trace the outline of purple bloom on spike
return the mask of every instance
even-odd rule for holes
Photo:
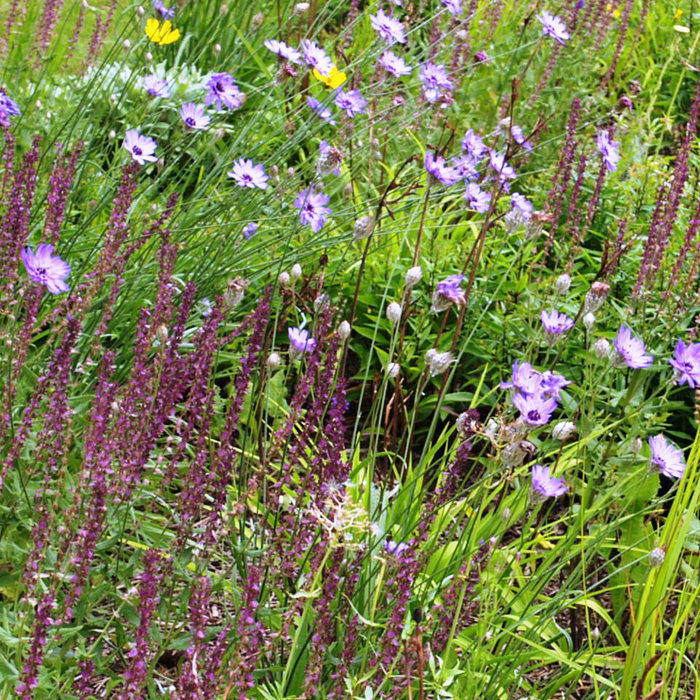
[[[472,182],[466,185],[466,189],[465,196],[472,208],[479,213],[485,213],[490,209],[491,194],[481,189],[481,187],[477,184]]]
[[[461,143],[462,149],[467,151],[470,155],[478,161],[486,155],[489,150],[481,137],[470,128],[467,131]]]
[[[65,281],[69,276],[71,269],[69,265],[58,257],[53,255],[54,246],[49,244],[40,244],[35,253],[28,247],[23,248],[20,255],[30,278],[36,283],[45,286],[53,295],[69,291],[69,286]]]
[[[314,338],[310,336],[308,331],[294,327],[288,329],[288,336],[293,349],[300,353],[307,352],[312,352],[316,346],[316,342]]]
[[[312,68],[315,68],[322,75],[327,77],[332,69],[333,65],[332,61],[325,52],[315,41],[310,40],[306,40],[302,42],[302,48],[305,62]]]
[[[457,171],[461,179],[471,180],[477,177],[477,161],[469,154],[467,153],[460,156],[452,158],[451,161],[453,166]]]
[[[154,139],[142,135],[135,129],[126,131],[123,147],[131,154],[133,159],[140,165],[144,165],[147,162],[156,162],[158,158],[154,155],[157,145]]]
[[[504,154],[492,150],[489,155],[490,157],[490,164],[492,168],[498,175],[501,182],[504,182],[515,179],[517,175],[514,169],[507,162]]]
[[[490,60],[488,56],[485,52],[481,51],[479,51],[474,54],[474,59],[476,63],[483,63],[487,64],[491,61]]]
[[[332,115],[332,111],[322,103],[310,95],[307,99],[307,104],[317,116],[333,125],[336,123]]]
[[[569,39],[570,35],[566,28],[566,26],[562,20],[546,11],[542,11],[537,17],[538,21],[543,25],[542,36],[550,36],[556,40],[560,45],[566,45],[566,43]]]
[[[648,368],[653,362],[653,357],[647,353],[643,341],[632,335],[631,329],[624,325],[622,325],[613,343],[617,352],[613,362],[617,366],[622,366],[626,364],[629,367],[635,369]]]
[[[204,107],[195,103],[184,103],[181,107],[180,114],[184,123],[188,128],[197,130],[206,129],[210,122],[210,118],[205,112]]]
[[[453,185],[461,179],[459,172],[454,168],[446,164],[445,159],[441,156],[436,156],[431,152],[427,150],[424,160],[424,164],[426,169],[431,176],[443,184],[449,186]]]
[[[329,201],[329,197],[322,192],[316,192],[312,186],[301,191],[295,201],[293,206],[300,210],[301,224],[310,226],[314,232],[320,231],[324,226],[331,211],[326,205]]]
[[[548,498],[555,498],[563,495],[567,492],[568,488],[564,480],[551,475],[550,468],[542,465],[533,466],[531,477],[532,481],[532,488],[537,499],[545,500]]]
[[[674,357],[669,362],[675,370],[675,377],[679,385],[688,384],[690,388],[695,388],[700,387],[700,343],[694,343],[686,346],[683,340],[679,340],[675,348]]]
[[[7,127],[10,123],[10,116],[18,116],[22,114],[17,103],[12,100],[3,89],[0,88],[0,124]]]
[[[222,72],[211,75],[207,85],[209,91],[204,100],[205,107],[215,103],[216,110],[221,111],[225,107],[230,110],[239,109],[243,103],[241,91],[235,83],[232,76],[226,72]]]
[[[289,61],[292,63],[297,64],[301,63],[302,55],[298,50],[286,44],[285,42],[274,39],[264,40],[263,44],[267,49],[284,59]]]
[[[233,169],[227,173],[240,187],[266,189],[269,179],[262,164],[256,164],[250,159],[241,158],[234,162]]]
[[[520,126],[514,125],[511,128],[511,133],[513,140],[525,150],[528,151],[533,151],[533,145],[526,138]]]
[[[155,11],[160,13],[165,20],[170,20],[174,17],[175,13],[175,8],[167,8],[161,0],[153,0],[153,6]]]
[[[409,75],[413,72],[413,67],[406,63],[403,58],[388,50],[383,52],[378,62],[385,70],[396,77],[400,77]]]
[[[457,16],[462,12],[461,1],[459,0],[442,0],[442,3],[452,15]]]
[[[548,342],[553,343],[557,341],[562,334],[574,327],[574,320],[565,315],[555,310],[548,314],[544,309],[541,313],[541,319]]]
[[[526,221],[529,220],[534,209],[533,204],[529,200],[519,193],[513,193],[511,196],[511,203],[513,208],[518,210]]]
[[[339,108],[344,110],[349,117],[352,118],[359,114],[365,113],[365,109],[367,105],[366,101],[362,96],[359,90],[355,89],[348,92],[339,89],[336,94],[335,103]]]
[[[553,398],[546,399],[542,396],[537,394],[526,396],[522,394],[516,394],[513,398],[513,403],[520,412],[522,417],[525,422],[532,426],[541,426],[548,423],[557,407],[557,401]]]
[[[246,239],[250,239],[256,234],[259,229],[259,224],[255,222],[251,222],[244,227],[243,232],[246,238]]]
[[[421,64],[419,77],[422,84],[424,95],[427,101],[434,104],[442,95],[444,91],[453,91],[454,85],[450,79],[443,64],[438,64],[428,61]]]
[[[552,397],[558,400],[560,397],[560,393],[563,388],[571,384],[573,382],[567,380],[564,376],[548,370],[542,373],[540,380],[540,389],[541,395],[545,398]]]
[[[649,438],[649,443],[652,453],[650,461],[650,468],[654,471],[659,471],[666,476],[670,478],[682,478],[686,467],[682,450],[678,448],[667,440],[663,434],[660,434]]]
[[[620,160],[620,156],[618,151],[620,143],[611,141],[608,133],[602,130],[597,137],[597,147],[599,152],[608,171],[613,172],[617,170],[617,166]]]
[[[397,43],[406,43],[403,26],[399,20],[388,15],[380,8],[375,15],[370,15],[370,21],[372,26],[379,36],[390,45]]]
[[[386,540],[384,544],[385,550],[389,555],[398,557],[402,555],[404,552],[410,548],[408,544],[404,543],[398,543],[392,540]]]
[[[511,382],[500,382],[500,389],[511,388],[524,395],[536,394],[540,392],[541,374],[530,365],[532,364],[525,362],[521,366],[517,360],[513,363],[512,370]]]
[[[143,84],[144,89],[152,96],[160,98],[166,98],[170,96],[169,88],[166,80],[159,78],[155,75],[149,75],[144,77]]]

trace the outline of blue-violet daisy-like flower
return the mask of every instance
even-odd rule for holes
[[[497,174],[501,182],[505,182],[508,180],[512,180],[517,177],[516,172],[506,161],[505,155],[492,149],[489,154],[490,158],[490,164],[492,168]]]
[[[533,368],[531,364],[526,362],[520,365],[517,359],[512,366],[511,382],[500,382],[500,389],[513,389],[519,393],[525,395],[536,394],[540,392],[541,373]]]
[[[511,204],[513,209],[517,209],[521,213],[524,220],[529,220],[534,209],[533,205],[529,200],[519,193],[513,193],[511,196]]]
[[[452,15],[456,16],[460,14],[462,10],[461,4],[460,0],[442,0],[442,3]]]
[[[570,35],[563,21],[559,18],[546,11],[542,11],[537,17],[538,21],[542,24],[543,28],[542,32],[543,36],[551,36],[560,44],[565,46],[570,37]]]
[[[323,49],[314,41],[310,40],[305,40],[301,42],[305,62],[312,68],[315,68],[322,76],[327,77],[333,68],[333,62]]]
[[[0,88],[0,125],[6,126],[6,127],[10,125],[10,116],[17,116],[21,115],[21,111],[17,103],[10,98],[4,90]]]
[[[550,314],[543,310],[541,313],[541,319],[548,342],[552,344],[556,342],[560,338],[562,334],[574,327],[574,320],[554,309]]]
[[[251,222],[245,226],[243,230],[244,236],[248,239],[252,238],[256,234],[259,229],[259,224],[255,222]]]
[[[188,128],[201,130],[207,128],[210,122],[210,118],[205,112],[205,108],[202,106],[192,102],[188,103],[185,103],[181,106],[180,113],[182,119],[184,123]]]
[[[160,13],[165,20],[170,20],[174,17],[175,13],[175,8],[167,8],[161,0],[153,0],[152,3],[155,11]]]
[[[450,91],[454,89],[454,85],[449,78],[446,70],[443,64],[438,64],[428,61],[421,64],[419,78],[422,84],[423,92],[426,99],[431,104],[437,101],[445,91]]]
[[[339,108],[345,111],[350,118],[354,118],[356,115],[364,113],[367,105],[366,101],[357,88],[348,92],[339,89],[336,94],[335,103]]]
[[[263,164],[256,164],[250,159],[241,158],[234,162],[232,170],[227,173],[239,186],[247,188],[253,188],[266,189],[268,184],[269,177],[265,172]]]
[[[23,248],[20,255],[29,276],[35,283],[45,286],[53,295],[69,291],[69,286],[65,281],[69,276],[71,269],[69,265],[58,256],[53,255],[54,245],[41,243],[35,253],[28,247]]]
[[[470,154],[478,161],[486,155],[489,150],[481,137],[470,128],[467,131],[461,142],[462,149],[467,151]]]
[[[317,116],[333,125],[336,123],[332,115],[332,111],[326,106],[318,100],[311,96],[307,97],[307,104]]]
[[[460,174],[457,169],[446,164],[445,159],[441,156],[436,156],[428,150],[425,155],[424,162],[425,168],[431,176],[441,183],[449,186],[453,185],[461,179]]]
[[[618,151],[620,143],[611,141],[608,133],[602,130],[597,137],[597,147],[599,152],[608,171],[613,172],[617,170],[617,166],[620,160],[620,156]]]
[[[209,79],[207,86],[209,91],[205,98],[204,103],[207,106],[214,104],[216,109],[221,112],[224,106],[230,110],[239,109],[243,103],[242,93],[234,81],[232,76],[225,72],[221,72],[212,75]]]
[[[461,179],[471,180],[477,178],[477,161],[471,154],[466,153],[457,157],[453,157],[451,160],[453,166],[457,171]]]
[[[310,336],[307,330],[293,327],[288,329],[288,336],[292,347],[297,353],[312,352],[316,346],[316,342],[314,338]]]
[[[643,341],[632,335],[632,331],[629,327],[622,325],[613,343],[616,351],[613,361],[614,366],[627,366],[634,369],[648,368],[653,362],[653,357],[647,353]]]
[[[541,426],[548,423],[557,407],[557,401],[553,398],[546,398],[537,394],[531,395],[515,394],[513,398],[513,403],[520,412],[523,419],[526,423],[532,426]]]
[[[526,151],[532,151],[533,147],[532,143],[527,140],[520,126],[514,125],[511,128],[511,134],[514,141],[519,145]]]
[[[466,185],[465,196],[471,207],[479,213],[485,213],[490,209],[491,194],[481,189],[481,188],[478,184],[471,182]]]
[[[293,205],[296,208],[300,210],[300,217],[302,225],[309,225],[315,233],[322,229],[332,211],[326,205],[329,201],[329,197],[321,191],[315,192],[313,185],[299,193]]]
[[[144,77],[143,84],[144,89],[152,96],[160,98],[166,98],[170,96],[169,88],[166,80],[159,78],[155,75],[149,75]]]
[[[436,290],[433,296],[431,311],[436,312],[440,312],[446,310],[453,303],[460,306],[466,303],[465,293],[461,286],[464,279],[464,275],[458,274],[449,277],[438,283]]]
[[[397,43],[405,43],[406,40],[403,26],[399,20],[387,14],[380,8],[375,15],[370,15],[370,21],[372,26],[379,36],[390,45]]]
[[[396,77],[400,77],[410,75],[414,68],[404,61],[405,60],[388,49],[382,53],[378,62],[385,70]]]
[[[660,434],[649,438],[649,443],[651,451],[650,467],[652,471],[659,471],[666,476],[670,478],[680,478],[683,476],[686,466],[682,450],[678,448],[667,440],[663,434]]]
[[[540,389],[541,395],[545,398],[550,397],[550,396],[558,400],[560,396],[561,389],[571,384],[573,382],[567,380],[564,375],[557,374],[548,370],[543,372],[540,379]]]
[[[544,501],[548,498],[555,498],[564,495],[568,489],[567,485],[563,479],[552,476],[550,468],[542,465],[535,465],[532,469],[531,478],[533,493],[535,500],[540,500]]]
[[[669,362],[675,370],[675,377],[679,385],[688,384],[690,388],[695,388],[700,387],[700,343],[695,343],[686,345],[681,338],[675,347],[674,356]]]
[[[284,59],[292,63],[298,64],[301,63],[302,55],[298,50],[286,44],[285,42],[274,39],[268,39],[263,42],[263,45],[269,50]]]
[[[133,159],[140,165],[144,165],[146,161],[155,162],[158,160],[154,153],[157,147],[157,143],[154,139],[142,135],[135,129],[126,131],[123,147],[131,154]]]

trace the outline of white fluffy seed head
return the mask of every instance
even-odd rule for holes
[[[570,288],[571,282],[571,278],[569,274],[563,273],[557,278],[556,283],[556,291],[559,295],[563,295],[567,294]]]
[[[395,325],[400,321],[402,314],[402,309],[401,305],[397,302],[393,301],[388,306],[386,312],[387,317],[392,324]]]
[[[418,283],[422,278],[422,269],[420,266],[416,266],[409,269],[406,274],[405,278],[405,282],[407,286],[411,287]]]

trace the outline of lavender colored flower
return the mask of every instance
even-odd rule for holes
[[[333,125],[336,123],[332,115],[332,111],[326,106],[318,100],[311,96],[307,97],[307,104],[317,116]]]
[[[169,88],[166,80],[159,78],[155,75],[149,75],[144,77],[143,84],[144,89],[152,96],[160,98],[166,98],[170,96]]]
[[[678,448],[667,440],[663,434],[660,434],[649,438],[649,443],[651,450],[650,468],[654,471],[659,471],[666,476],[670,478],[680,478],[683,476],[686,466],[682,450]]]
[[[567,492],[568,487],[563,479],[552,476],[550,468],[542,465],[533,466],[531,477],[532,481],[532,487],[536,500],[545,500],[548,498],[555,498],[563,495]]]
[[[184,123],[188,128],[200,130],[207,128],[210,122],[210,118],[205,112],[205,108],[202,106],[191,102],[189,103],[185,103],[181,106],[180,115]]]
[[[299,353],[312,352],[316,346],[316,342],[314,338],[310,336],[308,330],[293,327],[288,329],[288,335],[292,348]]]
[[[675,371],[675,377],[679,385],[688,384],[690,388],[695,388],[700,387],[700,343],[695,343],[686,345],[681,338],[675,347],[674,358],[668,360]]]
[[[514,389],[519,393],[525,395],[533,395],[540,392],[541,373],[534,369],[531,364],[526,362],[520,365],[517,359],[512,366],[511,382],[500,382],[500,389]]]
[[[647,368],[653,363],[653,357],[647,353],[643,341],[632,335],[631,329],[624,325],[622,325],[613,343],[616,351],[616,356],[613,363],[617,366],[625,365],[634,369]]]
[[[409,75],[413,72],[413,67],[406,63],[404,59],[389,50],[383,52],[378,62],[385,70],[396,77],[400,77]]]
[[[386,540],[384,543],[384,547],[386,551],[389,555],[399,557],[411,547],[406,543],[398,543],[392,540]]]
[[[214,104],[216,109],[221,112],[224,106],[230,110],[238,109],[243,105],[242,93],[234,81],[232,76],[225,72],[213,74],[209,79],[207,86],[209,91],[204,100],[205,107]]]
[[[269,50],[282,58],[295,64],[300,64],[302,59],[302,54],[296,49],[286,44],[285,42],[274,39],[264,40],[263,45]]]
[[[58,294],[69,291],[69,287],[65,280],[70,275],[71,267],[57,256],[53,255],[54,245],[41,243],[35,253],[28,247],[23,248],[20,254],[29,276],[35,283],[45,286],[52,294]]]
[[[467,151],[472,157],[478,161],[486,155],[489,150],[481,137],[470,128],[467,131],[461,142],[462,149]]]
[[[433,296],[431,311],[436,312],[440,312],[445,310],[450,307],[453,303],[460,306],[466,303],[465,293],[461,286],[464,279],[464,275],[459,274],[448,277],[437,284],[437,288]]]
[[[311,68],[315,68],[322,76],[327,77],[333,68],[333,63],[326,53],[315,41],[309,40],[304,40],[302,46],[304,60]]]
[[[476,63],[482,63],[489,64],[490,60],[488,55],[483,51],[479,51],[474,54],[474,59]]]
[[[424,162],[425,168],[431,176],[443,184],[450,186],[458,182],[461,178],[459,172],[454,168],[446,164],[445,159],[441,156],[436,156],[428,150],[425,155]]]
[[[610,140],[610,135],[605,131],[601,131],[597,137],[597,147],[599,152],[608,171],[613,172],[617,170],[617,167],[620,160],[619,150],[619,143]]]
[[[293,206],[300,210],[301,224],[310,226],[314,232],[320,231],[324,226],[331,211],[326,205],[329,201],[329,197],[321,191],[316,192],[312,186],[301,191],[295,201]]]
[[[553,344],[560,338],[562,334],[574,327],[574,321],[564,314],[552,309],[551,314],[543,310],[541,313],[541,319],[548,342]]]
[[[514,395],[513,402],[516,407],[520,412],[524,421],[531,426],[541,426],[548,423],[557,407],[557,401],[553,398],[545,398],[539,394],[525,395],[519,393]]]
[[[376,15],[370,15],[370,21],[373,28],[376,31],[380,38],[387,42],[390,46],[396,43],[405,43],[406,40],[403,26],[399,20],[385,13],[383,9],[379,9]]]
[[[461,0],[442,0],[442,4],[447,8],[448,12],[454,16],[460,15],[462,11]]]
[[[537,17],[538,21],[542,24],[543,28],[542,33],[543,36],[551,36],[560,44],[565,46],[570,37],[570,35],[563,21],[557,17],[546,11],[542,11]]]
[[[518,210],[526,221],[529,220],[531,215],[534,210],[534,206],[529,200],[519,193],[513,193],[511,196],[511,203],[513,208]]]
[[[436,102],[442,95],[444,91],[452,91],[455,86],[449,78],[445,68],[443,64],[438,64],[428,61],[421,64],[419,77],[422,84],[423,92],[426,99],[431,104]]]
[[[160,13],[165,20],[170,20],[174,17],[175,13],[175,8],[167,8],[161,0],[153,0],[153,6],[155,11]]]
[[[458,173],[461,179],[471,180],[477,178],[477,161],[471,154],[467,153],[451,159],[452,164]]]
[[[227,173],[240,187],[266,189],[268,185],[268,176],[265,172],[263,164],[256,164],[250,159],[241,158],[234,162],[233,169]]]
[[[497,174],[501,182],[504,182],[515,179],[517,175],[514,169],[506,161],[505,155],[492,149],[489,154],[490,161],[490,165]]]
[[[532,143],[527,140],[521,128],[517,125],[513,125],[511,128],[511,134],[514,141],[519,145],[526,151],[532,151],[533,147]]]
[[[558,400],[560,397],[560,393],[563,388],[570,385],[572,382],[567,380],[564,376],[548,370],[548,371],[543,372],[540,378],[540,389],[541,395],[545,398],[551,397]]]
[[[157,147],[157,145],[154,139],[142,135],[135,129],[126,131],[123,147],[131,154],[133,159],[140,165],[144,165],[147,162],[155,162],[158,160],[154,153]]]
[[[466,185],[465,196],[472,208],[479,213],[485,213],[490,209],[491,194],[481,189],[481,187],[475,183],[471,182]]]
[[[0,124],[4,126],[9,126],[11,116],[17,116],[21,115],[21,111],[17,103],[12,100],[3,89],[0,88]]]
[[[349,117],[353,118],[359,114],[365,113],[367,103],[357,88],[348,92],[339,89],[336,94],[335,103],[339,108],[344,110]]]
[[[255,222],[251,222],[245,226],[243,230],[244,236],[248,239],[252,238],[256,234],[259,229],[259,224]]]

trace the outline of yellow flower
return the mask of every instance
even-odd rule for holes
[[[612,15],[615,19],[619,19],[621,15],[621,12],[619,8],[617,8],[613,11]]]
[[[679,20],[683,14],[684,13],[683,9],[679,9],[681,8],[677,9],[674,15],[674,20]]]
[[[317,80],[321,81],[327,86],[334,89],[339,87],[347,80],[347,76],[345,72],[339,71],[335,65],[333,65],[327,77],[323,75],[316,69],[313,69],[313,73]]]
[[[179,29],[171,30],[171,22],[167,19],[161,26],[157,19],[152,18],[147,20],[145,32],[151,41],[159,45],[164,45],[173,43],[179,39],[181,35]]]

